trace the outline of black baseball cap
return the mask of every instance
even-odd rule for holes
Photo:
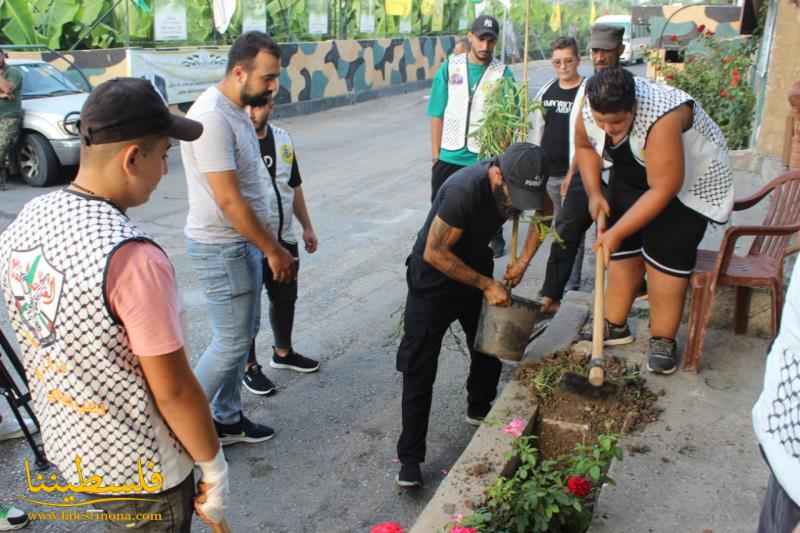
[[[112,143],[135,139],[154,134],[159,134],[185,141],[194,141],[203,133],[203,126],[199,122],[172,114],[162,98],[150,81],[139,78],[121,77],[106,81],[95,88],[84,103],[80,115],[80,124],[79,129],[82,142],[86,145],[92,145]]]
[[[486,36],[490,36],[497,40],[499,32],[499,24],[496,18],[488,15],[482,15],[477,17],[473,23],[471,31],[476,37],[481,38]]]
[[[536,145],[522,142],[513,144],[499,156],[499,165],[504,181],[508,187],[512,204],[515,208],[522,211],[543,208],[545,204],[546,185],[548,176],[543,149]]]
[[[614,50],[623,44],[624,28],[620,27],[602,24],[595,24],[591,29],[590,34],[589,49]]]

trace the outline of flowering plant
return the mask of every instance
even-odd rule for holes
[[[749,77],[754,60],[757,43],[754,39],[743,41],[725,41],[715,38],[712,32],[698,28],[701,34],[694,40],[699,52],[688,57],[682,68],[678,68],[660,59],[658,55],[651,52],[649,58],[659,76],[667,83],[686,92],[696,100],[721,129],[727,141],[729,149],[740,149],[748,146],[751,133],[755,96]]]
[[[593,446],[578,444],[572,453],[553,460],[542,460],[533,444],[535,437],[523,436],[515,438],[512,454],[516,456],[521,464],[511,478],[500,477],[487,491],[484,503],[472,515],[461,517],[446,530],[450,533],[496,533],[514,531],[529,533],[568,533],[585,531],[591,521],[593,501],[600,487],[605,483],[614,483],[606,473],[613,458],[622,459],[622,450],[618,445],[619,436],[613,435],[601,435]]]
[[[374,526],[370,529],[370,533],[404,533],[404,530],[400,524],[396,522],[392,521],[378,524]]]

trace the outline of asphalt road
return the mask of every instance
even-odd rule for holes
[[[306,376],[264,367],[281,388],[273,398],[259,398],[244,391],[245,412],[254,420],[274,426],[277,438],[263,444],[226,447],[231,474],[231,499],[228,517],[234,531],[260,531],[272,533],[363,532],[378,521],[393,520],[410,527],[475,430],[465,423],[467,360],[455,337],[447,335],[441,355],[428,441],[428,460],[424,465],[425,488],[412,494],[399,490],[393,482],[397,469],[395,445],[399,432],[401,377],[394,367],[394,357],[401,330],[400,314],[405,295],[404,260],[429,207],[430,167],[426,90],[278,121],[293,135],[311,216],[321,243],[317,254],[301,256],[300,287],[294,339],[297,351],[322,360],[321,372]],[[165,248],[175,266],[187,316],[187,344],[194,361],[211,340],[202,292],[187,257],[182,231],[187,209],[186,191],[178,150],[171,153],[168,173],[147,205],[130,210],[130,216]],[[30,454],[22,441],[0,442],[0,500],[19,501],[25,490],[22,460]],[[0,192],[0,229],[6,226],[28,199],[47,191],[12,182],[10,190]],[[29,528],[33,531],[96,531],[99,525],[40,521]],[[541,283],[546,252],[540,252],[529,270],[523,290],[534,293]],[[529,70],[532,93],[552,76],[549,65],[540,62]],[[265,320],[256,345],[262,364],[267,362],[273,337]],[[496,264],[496,274],[501,275],[505,259]],[[0,325],[8,333],[6,318],[0,314]],[[644,67],[633,67],[638,75]]]

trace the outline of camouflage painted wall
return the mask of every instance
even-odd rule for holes
[[[431,79],[454,45],[455,36],[433,36],[403,39],[345,40],[282,44],[282,66],[277,104],[290,104],[382,89],[403,84]],[[64,54],[81,69],[94,86],[110,78],[127,75],[130,71],[125,49],[108,50],[91,50],[71,52]],[[12,58],[41,58],[64,70],[70,70],[67,62],[51,53],[9,53]],[[219,47],[219,52],[227,55],[227,48]]]

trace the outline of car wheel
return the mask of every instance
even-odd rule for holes
[[[22,138],[19,145],[19,167],[23,180],[28,184],[35,187],[44,187],[52,184],[60,178],[60,166],[57,158],[47,139],[38,133],[25,133]]]

